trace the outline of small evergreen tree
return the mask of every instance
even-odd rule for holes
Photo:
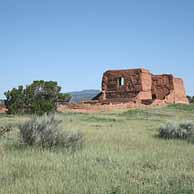
[[[10,91],[5,92],[4,95],[6,96],[6,100],[5,102],[7,103],[5,103],[8,109],[8,113],[16,114],[18,112],[24,112],[25,104],[25,89],[24,91],[23,86],[19,86],[18,88],[14,88]]]
[[[19,88],[14,88],[10,91],[5,92],[6,99],[6,105],[8,109],[8,113],[12,114],[21,113],[27,113],[40,114],[52,112],[56,111],[57,106],[57,102],[61,97],[62,96],[67,96],[67,94],[64,94],[60,93],[61,89],[57,82],[39,80],[41,81],[35,81],[30,85],[25,88],[22,86],[17,87]]]

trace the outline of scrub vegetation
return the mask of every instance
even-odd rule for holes
[[[165,123],[176,123],[176,126],[182,126],[190,128],[194,119],[194,109],[193,105],[172,105],[167,107],[159,107],[146,109],[124,110],[118,110],[113,112],[93,113],[79,113],[67,112],[56,115],[57,120],[61,120],[57,133],[66,134],[67,139],[72,145],[76,144],[81,135],[81,146],[75,146],[73,150],[71,147],[62,145],[52,146],[41,146],[40,143],[31,145],[22,141],[21,134],[21,126],[27,129],[33,129],[30,127],[25,127],[26,123],[32,122],[32,118],[28,115],[15,116],[3,114],[0,115],[0,147],[0,194],[194,194],[194,144],[188,141],[184,141],[179,138],[160,138],[159,133],[162,125],[164,130],[170,126]]]

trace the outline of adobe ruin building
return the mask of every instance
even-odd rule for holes
[[[151,74],[149,70],[141,69],[131,69],[127,70],[114,70],[105,72],[103,76],[102,85],[102,92],[93,99],[103,103],[122,103],[131,102],[143,104],[152,104],[157,101],[158,102],[170,104],[180,103],[189,104],[186,94],[183,81],[181,78],[177,78],[170,74],[156,75]]]

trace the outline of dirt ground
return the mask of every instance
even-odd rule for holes
[[[70,111],[74,112],[87,113],[104,112],[110,112],[114,110],[121,109],[125,109],[142,108],[147,108],[151,106],[165,106],[166,104],[160,102],[156,102],[151,105],[145,105],[137,103],[129,102],[129,103],[111,104],[104,104],[106,105],[98,104],[86,104],[82,103],[74,104],[73,103],[64,105],[59,105],[57,111],[60,112]]]
[[[57,111],[60,112],[64,112],[69,111],[73,112],[88,113],[105,112],[110,112],[114,110],[125,109],[142,108],[148,108],[151,106],[163,106],[167,105],[165,103],[161,103],[161,101],[156,101],[151,105],[145,105],[137,103],[131,102],[127,103],[113,104],[103,104],[105,105],[100,104],[96,104],[78,103],[71,103],[62,105],[58,105]],[[4,106],[0,106],[0,113],[4,113],[8,111],[7,110]]]

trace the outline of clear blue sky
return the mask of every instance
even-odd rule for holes
[[[40,79],[51,80],[56,80],[63,87],[63,91],[70,91],[86,89],[100,89],[102,73],[108,69],[122,69],[139,67],[143,67],[149,69],[154,73],[171,73],[177,76],[184,78],[187,91],[188,94],[194,95],[194,0],[0,0],[0,65],[1,69],[0,78],[0,97],[3,97],[3,92],[15,86],[28,84],[34,80]]]

